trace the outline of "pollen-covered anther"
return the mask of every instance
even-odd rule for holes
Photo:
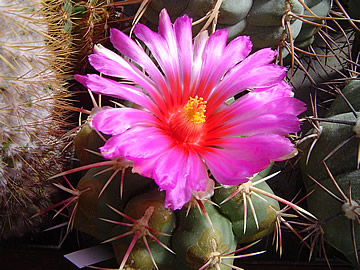
[[[206,118],[205,114],[206,110],[206,105],[207,101],[204,101],[202,97],[195,96],[195,98],[190,97],[187,103],[184,107],[184,110],[189,120],[196,124],[203,123],[205,122],[205,118]]]

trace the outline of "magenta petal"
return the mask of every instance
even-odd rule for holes
[[[101,152],[104,157],[109,159],[121,156],[123,156],[128,159],[134,161],[141,159],[145,159],[159,155],[165,151],[170,148],[171,143],[168,137],[162,134],[162,133],[158,128],[152,127],[135,126],[135,127],[128,130],[120,135],[116,135],[112,137],[106,142],[104,146],[100,148]]]
[[[154,168],[157,163],[159,156],[157,157],[153,157],[146,159],[140,159],[136,160],[133,164],[133,172],[149,178],[154,178],[153,172],[154,170]]]
[[[195,78],[197,78],[200,73],[202,66],[202,56],[209,36],[207,31],[202,31],[195,37],[194,42],[193,64],[192,70],[193,76]]]
[[[139,84],[145,88],[151,82],[147,76],[132,64],[119,57],[116,60],[108,58],[107,56],[100,52],[95,54],[89,55],[89,62],[96,70],[105,75],[112,76],[120,78],[125,78],[138,84]]]
[[[276,135],[259,135],[257,136],[246,137],[226,138],[224,141],[219,147],[223,147],[224,149],[217,148],[211,149],[203,155],[204,160],[217,181],[222,184],[229,185],[237,185],[246,182],[248,177],[266,168],[270,163],[272,161],[280,160],[283,156],[287,155],[294,150],[292,143],[286,138]]]
[[[284,81],[283,80],[276,84],[270,87],[264,88],[259,88],[255,89],[252,91],[253,93],[258,92],[263,92],[263,91],[275,97],[291,97],[293,96],[292,87]]]
[[[223,110],[221,116],[214,115],[208,119],[208,123],[217,122],[224,122],[224,125],[219,127],[222,131],[226,129],[232,136],[249,136],[262,133],[284,135],[299,131],[300,127],[300,122],[297,117],[297,116],[305,110],[304,103],[293,98],[287,97],[280,97],[264,91],[262,92],[252,92],[242,97]]]
[[[147,125],[156,124],[154,116],[150,113],[143,111],[135,109],[129,108],[114,108],[112,109],[107,109],[103,111],[99,112],[93,117],[92,122],[93,126],[99,131],[105,134],[115,135],[120,134],[132,127],[136,125]]]
[[[269,113],[279,114],[283,113],[297,115],[305,110],[305,103],[293,98],[287,96],[283,97],[282,94],[284,93],[274,93],[270,88],[270,91],[253,91],[243,96],[230,105],[228,111],[233,114],[243,117],[251,116],[255,114],[262,113],[267,113],[263,111],[265,110]]]
[[[137,24],[134,29],[134,32],[137,37],[145,43],[145,44],[150,50],[156,60],[159,64],[166,76],[173,73],[173,67],[174,63],[172,62],[173,56],[170,55],[170,51],[167,43],[165,39],[159,34],[152,31],[146,26],[141,24]]]
[[[218,30],[213,34],[211,35],[204,49],[203,58],[203,64],[201,76],[198,81],[207,81],[207,89],[205,90],[198,91],[199,95],[207,97],[213,89],[216,84],[218,84],[225,74],[233,67],[241,61],[251,52],[252,44],[249,37],[245,36],[240,36],[233,40],[226,46],[227,37],[228,33],[226,30]]]
[[[158,82],[165,81],[162,75],[151,59],[139,45],[125,34],[118,29],[112,28],[110,31],[110,39],[115,48],[121,53],[134,61],[138,64],[145,69],[145,71],[149,74],[152,79]]]
[[[259,134],[272,134],[285,135],[289,133],[294,133],[300,130],[300,122],[296,116],[284,114],[280,115],[268,114],[263,114],[253,118],[249,118],[242,121],[239,119],[236,123],[232,122],[229,124],[230,128],[228,128],[229,133],[233,136],[251,136]],[[225,129],[226,125],[221,129]]]
[[[154,169],[154,179],[160,188],[166,190],[171,189],[175,187],[179,181],[186,181],[189,169],[186,165],[187,161],[187,156],[181,148],[177,147],[172,147],[162,154],[160,158],[157,161],[157,163]]]
[[[95,93],[128,100],[150,110],[154,108],[153,102],[143,93],[141,89],[130,85],[122,84],[106,78],[100,76],[96,74],[88,74],[86,75],[75,75],[74,78]]]
[[[276,135],[272,134],[264,134],[260,135],[245,137],[233,137],[224,139],[224,142],[220,146],[228,149],[232,149],[238,152],[237,156],[241,158],[243,157],[250,158],[271,160],[275,161],[284,156],[289,154],[294,150],[294,146],[289,139],[283,136]]]
[[[189,163],[188,156],[182,147],[174,147],[167,152],[158,159],[154,172],[155,172],[155,182],[159,185],[160,189],[166,190],[165,207],[170,208],[173,210],[181,209],[184,204],[188,202],[191,198],[192,191],[191,186],[189,183],[190,172],[192,169],[192,165],[193,164]]]
[[[211,91],[215,84],[219,82],[220,79],[227,70],[227,62],[222,61],[223,52],[226,45],[227,38],[228,34],[227,30],[222,29],[216,31],[208,39],[202,54],[202,67],[200,75],[198,79],[197,90],[195,94],[206,98],[209,91]]]
[[[285,78],[287,68],[275,65],[267,65],[248,70],[241,70],[241,72],[234,74],[228,78],[224,78],[224,79],[219,85],[219,89],[215,90],[215,91],[223,93],[222,94],[225,98],[225,100],[233,96],[242,91],[253,88],[261,88],[270,87],[279,83]],[[234,76],[238,76],[236,80],[234,80]]]
[[[182,52],[178,54],[179,61],[179,65],[180,79],[183,83],[183,91],[182,95],[179,100],[182,105],[184,101],[180,99],[186,99],[189,94],[192,74],[193,54],[192,31],[192,21],[186,14],[176,20],[174,23],[174,29],[178,46],[179,52]]]
[[[230,68],[237,63],[243,60],[248,56],[252,49],[252,44],[250,40],[250,37],[246,36],[239,36],[232,40],[226,47],[224,51],[223,58],[224,56],[224,61],[230,61],[229,65],[229,69]]]
[[[178,54],[178,47],[175,32],[173,27],[169,16],[166,10],[167,9],[162,9],[159,15],[159,24],[158,31],[161,36],[165,39],[170,53],[168,57],[173,57],[175,58],[171,60],[175,62],[179,61],[178,60],[177,58]]]
[[[176,186],[174,188],[167,190],[166,191],[165,204],[164,202],[165,207],[170,209],[175,210],[181,209],[184,205],[185,204],[190,201],[192,195],[192,191],[189,184],[187,183],[186,179],[181,180],[183,181],[178,181]]]
[[[174,210],[181,209],[183,205],[189,201],[193,192],[201,191],[205,191],[207,186],[208,180],[207,168],[201,158],[195,153],[187,154],[187,150],[180,147],[172,147],[159,156],[154,158],[135,161],[134,166],[134,171],[139,173],[145,176],[154,178],[159,188],[166,191],[165,207],[170,208]]]
[[[245,159],[235,159],[236,157],[231,150],[225,150],[223,149],[219,150],[215,150],[206,152],[203,157],[211,173],[220,184],[229,185],[237,185],[248,181],[247,177],[251,176],[258,171],[261,171],[262,168],[256,164],[251,163]]]
[[[265,65],[267,65],[273,62],[277,54],[277,51],[270,48],[266,48],[259,50],[245,58],[237,68],[241,68],[245,66],[250,69],[251,69]]]
[[[189,179],[188,183],[191,187],[191,189],[195,192],[201,191],[205,191],[209,180],[208,171],[206,166],[204,162],[200,156],[196,153],[194,153],[190,152],[189,155],[188,159],[188,163],[190,168],[189,173]]]

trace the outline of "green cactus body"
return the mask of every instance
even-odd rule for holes
[[[239,188],[240,188],[240,192],[228,201],[221,205],[219,211],[230,219],[232,223],[234,233],[239,244],[254,241],[265,236],[273,231],[274,222],[276,221],[276,213],[274,210],[279,211],[279,205],[277,201],[269,198],[262,195],[256,196],[250,192],[249,197],[246,201],[247,207],[247,219],[244,221],[244,200],[243,193],[247,194],[246,188],[247,182],[245,184],[226,189],[227,188],[220,188],[215,190],[214,201],[219,204],[223,201]],[[270,187],[265,182],[257,184],[256,187],[272,194],[273,193]],[[252,202],[258,223],[259,227],[257,227],[253,213],[248,199]],[[244,227],[247,230],[244,232]]]
[[[284,29],[282,23],[284,18],[289,21],[292,39],[296,41],[298,36],[300,36],[298,44],[306,45],[312,43],[316,26],[311,25],[307,25],[300,20],[288,15],[291,12],[298,15],[310,15],[299,0],[240,0],[224,0],[220,7],[217,22],[217,28],[222,29],[224,28],[229,30],[229,40],[241,35],[249,35],[254,45],[254,49],[258,49],[268,47],[276,48],[285,40],[289,41],[289,29]],[[197,20],[205,16],[208,12],[212,10],[213,6],[216,1],[210,0],[165,1],[163,0],[153,0],[144,16],[153,24],[157,24],[157,17],[159,12],[162,8],[166,8],[173,19],[183,14],[185,14]],[[333,2],[329,0],[318,0],[310,1],[303,1],[317,16],[327,16]],[[198,25],[200,26],[195,26],[195,32],[199,31],[203,24]],[[309,21],[320,21],[313,19],[309,19]]]
[[[317,30],[318,30],[318,26],[315,26],[309,23],[303,23],[300,32],[297,37],[295,41],[295,45],[301,48],[304,48],[312,44],[314,40],[314,36]],[[321,17],[326,17],[328,14],[332,6],[332,0],[309,0],[304,2],[316,16]],[[324,21],[320,19],[308,18],[307,21],[312,22],[323,25]],[[308,11],[309,10],[304,10],[304,15],[309,16],[315,16]]]
[[[360,80],[352,80],[347,83],[347,85],[342,89],[342,93],[351,104],[356,111],[360,111],[360,100],[359,96],[360,90]],[[327,114],[328,117],[344,113],[349,112],[350,109],[343,98],[339,97],[337,97],[331,105],[331,106],[328,113]]]
[[[99,197],[100,192],[112,173],[111,171],[104,172],[98,175],[105,168],[92,168],[81,178],[76,188],[80,191],[88,189],[89,190],[82,193],[79,198],[75,216],[74,227],[81,231],[89,234],[100,240],[105,240],[109,238],[113,224],[99,220],[101,218],[113,219],[119,217],[106,205],[120,205],[119,187],[120,181],[119,176],[114,179],[105,190],[100,198]]]
[[[230,221],[218,212],[218,210],[212,205],[208,203],[204,203],[205,208],[211,220],[213,227],[211,225],[202,213],[195,207],[191,208],[187,216],[187,209],[183,208],[180,212],[180,219],[178,228],[175,231],[172,238],[172,247],[176,254],[176,259],[175,264],[178,269],[199,269],[211,259],[213,254],[230,252],[234,251],[236,247],[236,242],[232,230],[232,226]],[[230,269],[230,268],[220,264],[216,265],[211,265],[211,263],[207,269]],[[224,259],[228,264],[232,264],[232,259]]]
[[[352,126],[334,123],[321,122],[320,126],[322,129],[320,136],[309,156],[308,165],[305,164],[309,153],[306,151],[303,156],[302,161],[302,169],[306,175],[308,174],[320,182],[324,178],[328,178],[328,174],[325,168],[322,164],[322,162],[328,155],[328,154],[347,139],[354,135],[353,127]],[[357,161],[359,138],[353,138],[326,160],[326,164],[330,168],[331,172],[334,176],[355,170],[357,167]],[[330,120],[334,120],[355,121],[354,115],[351,113],[344,113],[327,118]],[[306,148],[310,147],[308,143]],[[311,180],[309,183],[313,183],[314,184]],[[305,148],[304,144],[303,148]]]
[[[80,129],[80,130],[77,134],[74,140],[75,152],[78,159],[79,159],[80,165],[85,165],[100,162],[105,160],[101,155],[99,151],[99,147],[103,146],[104,140],[100,137],[98,133],[87,124]],[[99,155],[89,152],[91,151],[98,153]]]
[[[139,220],[144,217],[150,209],[150,214],[146,222],[148,227],[152,229],[150,233],[166,246],[169,246],[171,238],[170,235],[175,227],[175,214],[170,210],[164,208],[164,194],[156,190],[143,193],[131,199],[127,204],[123,212],[132,219]],[[145,246],[143,238],[145,237],[157,266],[163,269],[172,265],[175,257],[171,252],[149,237],[147,232],[141,231],[138,239],[128,258],[128,265],[135,269],[144,270],[150,270],[155,268],[148,251]],[[119,264],[121,263],[133,237],[132,235],[117,240],[112,243],[117,260]],[[113,236],[115,236],[128,232],[131,227],[115,226],[112,232]],[[131,223],[127,219],[123,218],[123,222]],[[159,233],[164,233],[169,235],[162,235]],[[133,229],[135,234],[135,227],[133,227]],[[144,228],[140,228],[139,231],[143,229]]]
[[[360,0],[349,0],[349,5],[348,12],[351,17],[351,18],[359,20],[360,18]]]
[[[319,221],[325,233],[325,240],[338,250],[344,254],[353,264],[358,266],[355,255],[355,248],[359,253],[360,247],[360,227],[356,220],[356,215],[360,214],[360,210],[351,206],[356,206],[360,203],[359,182],[360,172],[357,166],[359,140],[358,135],[355,137],[354,126],[346,124],[326,122],[321,122],[320,125],[321,132],[315,145],[309,155],[309,147],[310,143],[302,143],[301,148],[306,149],[300,163],[304,181],[306,187],[308,192],[315,190],[308,198],[308,205],[309,211],[319,218]],[[333,103],[328,113],[328,120],[345,121],[350,123],[354,123],[358,120],[350,110],[348,105],[343,101],[340,94]],[[358,93],[359,85],[359,81],[352,81],[343,90],[344,95],[359,109],[359,97]],[[325,188],[340,199],[336,199],[309,178],[313,178]],[[342,191],[341,194],[331,178],[331,176]],[[323,163],[324,159],[329,171],[329,173]],[[351,187],[351,194],[349,194],[349,184]],[[356,247],[354,247],[353,239],[355,239]],[[336,147],[343,144],[338,150]],[[333,150],[333,155],[329,155]],[[349,139],[346,143],[342,143]]]
[[[128,170],[125,172],[123,185],[124,193],[122,198],[120,194],[120,188],[122,173],[120,172],[113,176],[115,170],[108,166],[106,167],[90,168],[80,180],[77,187],[78,190],[90,189],[90,191],[84,192],[80,197],[75,220],[75,228],[79,230],[87,233],[101,240],[105,240],[109,237],[112,226],[110,223],[105,223],[98,218],[111,219],[119,216],[107,206],[109,205],[119,207],[121,210],[129,200],[129,199],[143,191],[152,183],[152,180],[130,172]],[[109,184],[105,189],[103,189],[106,184]],[[93,231],[93,228],[97,228],[96,232]],[[100,192],[102,192],[101,196],[99,197]],[[109,179],[112,180],[108,183]]]
[[[353,245],[353,236],[356,241],[356,247],[358,254],[360,251],[360,227],[354,219],[354,236],[352,233],[352,229],[350,223],[351,219],[344,215],[343,204],[330,196],[330,195],[319,187],[312,186],[315,190],[308,199],[308,208],[319,220],[324,231],[326,241],[342,253],[355,265],[357,265]],[[360,201],[360,185],[359,181],[360,175],[360,170],[356,170],[349,173],[340,174],[335,177],[337,183],[348,197],[348,186],[351,182],[352,190],[352,196],[353,202],[356,206]],[[335,187],[332,181],[329,179],[322,179],[321,184],[323,185],[334,194],[341,198],[340,194]],[[357,211],[360,214],[359,208]]]

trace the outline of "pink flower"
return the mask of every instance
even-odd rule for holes
[[[137,108],[115,108],[102,111],[95,115],[92,122],[95,129],[112,136],[100,149],[103,156],[109,159],[122,156],[134,162],[133,170],[144,176],[153,178],[161,190],[166,190],[166,207],[179,210],[195,193],[206,190],[210,180],[208,170],[220,184],[235,185],[247,182],[249,177],[267,167],[271,161],[280,160],[294,150],[292,143],[284,135],[298,131],[300,125],[297,115],[304,111],[304,104],[291,96],[291,87],[283,81],[286,74],[286,68],[271,64],[277,52],[270,49],[262,49],[249,56],[252,46],[249,37],[241,36],[233,40],[226,46],[228,30],[218,30],[209,37],[206,31],[201,33],[192,41],[191,19],[185,15],[177,19],[173,26],[165,9],[160,13],[158,34],[141,24],[137,24],[134,30],[136,37],[143,41],[152,53],[152,57],[148,56],[140,46],[119,30],[111,29],[111,41],[115,48],[132,62],[100,45],[95,48],[95,53],[89,56],[90,64],[103,75],[124,79],[134,84],[124,83],[93,74],[76,75],[76,79],[92,91],[96,93],[128,100],[138,105]],[[245,94],[229,105],[225,102],[239,93]]]

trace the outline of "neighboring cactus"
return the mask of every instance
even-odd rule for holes
[[[70,156],[71,149],[65,147],[70,141],[64,136],[67,117],[65,99],[67,95],[62,78],[63,74],[64,52],[60,47],[50,47],[47,43],[47,23],[42,14],[42,8],[41,1],[8,1],[2,0],[0,6],[0,153],[0,239],[23,236],[27,232],[39,231],[44,217],[29,218],[42,209],[52,204],[58,192],[51,182],[46,180],[64,166]]]
[[[54,38],[50,41],[51,46],[57,46],[61,45],[68,48],[67,53],[68,60],[67,65],[68,71],[72,75],[75,73],[84,73],[88,66],[87,57],[92,51],[95,44],[106,44],[109,40],[109,31],[110,27],[115,27],[127,30],[130,28],[131,16],[126,15],[124,11],[124,7],[141,1],[135,1],[127,3],[127,1],[101,0],[53,0],[49,1],[45,1],[44,13],[49,23],[49,35]],[[58,38],[64,41],[60,44]]]
[[[300,47],[305,47],[312,43],[317,27],[321,26],[323,22],[320,18],[327,17],[332,5],[332,0],[302,1],[294,0],[270,1],[256,0],[252,1],[242,0],[244,1],[224,0],[220,1],[200,0],[174,1],[167,1],[153,0],[144,15],[151,23],[157,24],[157,18],[158,14],[162,8],[168,8],[173,19],[185,13],[194,18],[195,21],[205,17],[208,13],[213,11],[216,15],[215,25],[219,29],[225,28],[229,30],[229,40],[241,35],[249,35],[254,45],[254,49],[258,49],[266,47],[281,48],[285,47],[290,51],[294,43]],[[284,56],[288,54],[288,51],[284,50]],[[205,24],[201,23],[198,30]]]
[[[309,210],[319,218],[319,222],[324,232],[325,240],[342,253],[353,263],[355,267],[359,268],[359,261],[360,241],[358,240],[360,235],[360,209],[359,205],[360,201],[359,187],[359,132],[358,128],[359,122],[359,101],[360,80],[355,80],[349,82],[342,92],[332,104],[328,113],[329,118],[319,119],[315,118],[314,121],[320,121],[316,138],[313,144],[307,143],[303,143],[301,148],[306,150],[303,155],[301,162],[304,182],[308,191],[315,190],[308,198],[308,202]],[[341,234],[337,233],[341,230]]]

